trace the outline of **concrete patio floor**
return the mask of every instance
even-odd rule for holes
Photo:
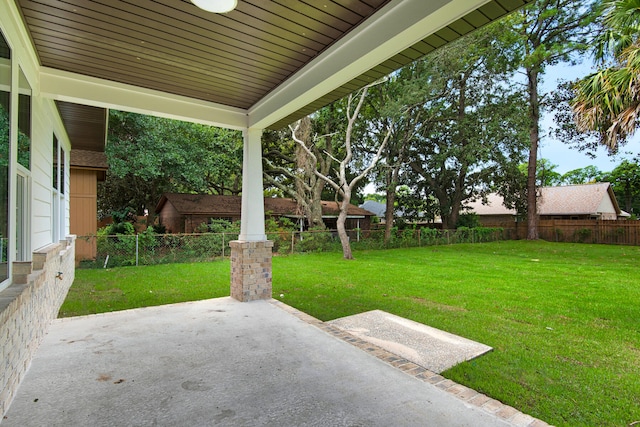
[[[334,327],[305,315],[275,300],[241,303],[227,297],[209,300],[57,320],[53,323],[1,425],[12,426],[335,426],[543,426],[547,424],[451,381]]]

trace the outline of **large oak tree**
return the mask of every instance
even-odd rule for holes
[[[516,64],[513,55],[513,42],[502,37],[509,33],[498,23],[471,34],[438,50],[399,72],[389,84],[398,86],[388,92],[398,94],[395,103],[388,103],[396,108],[394,114],[383,109],[389,117],[397,117],[394,122],[397,127],[389,147],[395,149],[391,159],[385,159],[387,196],[397,183],[405,184],[410,190],[403,195],[403,202],[407,202],[406,193],[430,201],[427,205],[436,208],[437,212],[426,212],[428,218],[439,214],[444,228],[454,228],[465,201],[496,189],[507,176],[515,173],[516,168],[508,166],[521,163],[526,141],[524,135],[526,114],[522,108],[525,104],[519,92],[514,90],[511,82]],[[396,176],[390,165],[402,165]]]
[[[148,224],[153,224],[156,206],[162,194],[168,192],[223,194],[237,194],[241,191],[242,137],[240,132],[180,121],[110,110],[108,142],[105,150],[109,167],[106,181],[100,188],[99,209],[105,214],[130,208],[140,215],[148,211]]]

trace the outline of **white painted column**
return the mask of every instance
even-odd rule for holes
[[[242,302],[264,299],[270,299],[272,295],[272,254],[273,242],[266,239],[265,228],[261,141],[262,129],[244,129],[242,205],[241,218],[241,231],[237,241],[230,241],[231,253],[231,279],[230,296]]]
[[[262,155],[261,144],[262,129],[256,129],[250,128],[243,131],[244,142],[243,155],[243,170],[241,224],[241,230],[238,240],[241,241],[266,241],[265,227],[263,188]]]

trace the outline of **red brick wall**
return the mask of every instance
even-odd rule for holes
[[[158,215],[158,218],[161,225],[165,226],[168,233],[180,233],[185,232],[184,227],[184,223],[182,217],[171,203],[167,201],[163,206],[161,210]]]

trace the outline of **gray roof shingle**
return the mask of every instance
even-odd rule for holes
[[[106,154],[103,152],[76,149],[72,149],[70,155],[70,165],[73,167],[97,169],[101,169],[105,170],[108,169],[108,166]]]
[[[621,214],[617,201],[608,182],[540,188],[540,196],[538,200],[538,214],[543,215],[589,215],[599,213],[599,209],[606,197],[610,197],[616,214]],[[503,205],[503,197],[492,192],[487,197],[488,204],[483,204],[481,199],[465,205],[471,210],[479,215],[516,215],[516,210],[508,209]]]

